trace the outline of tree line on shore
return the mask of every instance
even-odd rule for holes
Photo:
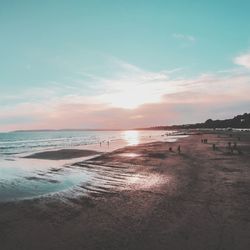
[[[242,129],[246,128],[250,128],[250,113],[245,113],[242,115],[238,115],[231,119],[217,120],[207,119],[204,123],[188,124],[179,125],[163,126],[158,126],[147,128],[146,129],[160,130],[171,129],[190,129],[207,128],[211,129],[216,128],[242,128]]]

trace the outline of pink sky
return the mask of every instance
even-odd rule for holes
[[[15,96],[2,96],[8,100],[19,98],[23,100],[12,105],[0,107],[1,131],[6,131],[24,129],[52,129],[75,128],[124,128],[131,128],[199,122],[204,121],[209,118],[225,118],[249,111],[250,76],[248,68],[248,61],[246,54],[235,58],[235,62],[245,67],[212,74],[203,74],[194,78],[173,77],[173,73],[181,75],[181,68],[172,71],[148,72],[130,64],[120,61],[115,61],[122,70],[120,74],[107,78],[101,78],[97,76],[88,75],[90,81],[96,81],[100,89],[99,93],[95,95],[85,95],[79,91],[61,94],[64,87],[57,84],[45,89],[34,88]]]

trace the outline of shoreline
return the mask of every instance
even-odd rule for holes
[[[31,154],[27,154],[27,153],[19,158],[27,159],[50,160],[62,160],[78,158],[86,157],[94,155],[104,154],[112,152],[129,146],[138,146],[142,144],[147,144],[157,142],[175,142],[183,138],[184,137],[191,135],[187,133],[183,134],[178,134],[178,133],[173,135],[171,134],[170,136],[165,134],[161,136],[165,138],[160,140],[155,139],[145,140],[145,139],[137,144],[138,143],[133,143],[130,145],[129,143],[123,142],[119,142],[115,141],[115,142],[111,140],[109,146],[105,145],[100,146],[99,144],[89,144],[89,145],[70,148],[50,149],[36,152]],[[148,137],[151,138],[151,136]]]

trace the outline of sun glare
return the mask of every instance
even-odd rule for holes
[[[128,109],[133,109],[137,108],[142,105],[148,103],[157,103],[161,101],[162,93],[162,91],[159,91],[159,83],[157,86],[152,84],[138,84],[136,83],[132,84],[128,82],[121,84],[117,87],[114,86],[114,90],[108,93],[108,92],[100,96],[99,99],[102,103],[103,102],[107,103],[113,107]]]
[[[139,136],[139,132],[137,131],[126,131],[122,132],[122,138],[128,143],[126,144],[130,146],[134,145],[138,145],[140,141]]]
[[[121,93],[117,93],[112,95],[110,102],[112,106],[117,107],[129,109],[132,109],[137,108],[137,107],[146,103],[154,103],[159,101],[159,97],[157,95],[157,97],[153,95],[146,92],[140,92],[133,90],[129,91],[125,91]]]

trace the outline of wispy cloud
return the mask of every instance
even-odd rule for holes
[[[89,76],[91,80],[98,81],[97,88],[104,90],[97,95],[92,98],[98,103],[105,103],[111,107],[128,108],[135,108],[145,103],[155,103],[160,102],[162,97],[164,93],[172,93],[177,91],[177,86],[173,86],[169,84],[169,80],[171,72],[166,71],[154,72],[146,71],[134,65],[125,62],[120,60],[115,60],[113,63],[119,68],[118,72],[111,76],[107,78],[96,76],[91,75]]]
[[[179,33],[175,33],[171,35],[173,36],[173,38],[187,42],[193,43],[197,40],[196,39],[194,36],[190,35],[183,34]]]
[[[250,69],[250,52],[244,54],[242,54],[238,56],[234,59],[234,63],[238,65],[242,66],[248,69]]]

